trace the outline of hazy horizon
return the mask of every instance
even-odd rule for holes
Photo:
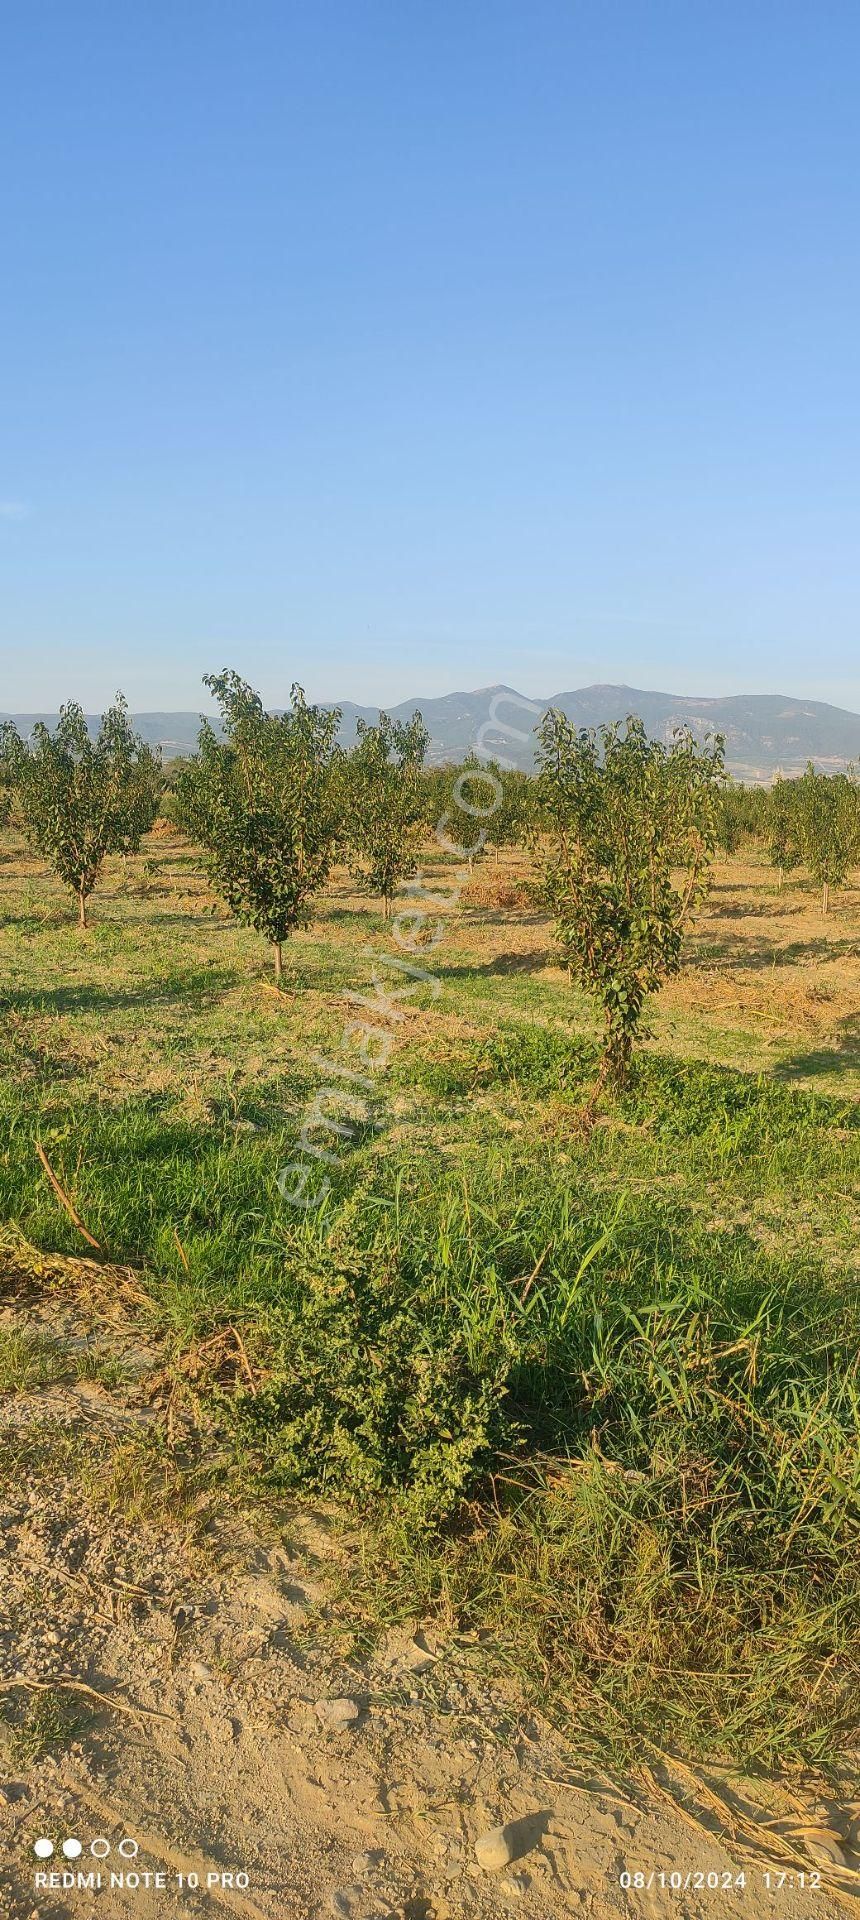
[[[779,686],[763,686],[700,691],[683,686],[646,685],[618,679],[568,682],[550,687],[537,687],[526,683],[498,679],[477,685],[448,685],[436,691],[412,687],[400,695],[387,694],[380,699],[360,699],[344,691],[312,692],[298,674],[296,677],[310,699],[323,706],[346,705],[388,709],[413,701],[417,704],[470,696],[506,689],[538,704],[564,694],[603,688],[700,702],[753,699],[782,699],[789,703],[809,702],[833,707],[860,716],[860,692],[856,709],[846,701],[831,700],[822,696]],[[0,692],[0,714],[55,714],[66,700],[76,699],[89,714],[103,711],[118,691],[128,697],[126,687],[116,686],[101,699],[88,704],[72,691],[55,698],[12,703],[5,699],[5,683]],[[149,703],[128,701],[133,712],[144,714],[215,714],[215,703],[205,687],[201,700],[171,703],[157,697]],[[290,685],[278,692],[257,688],[270,711],[289,706]]]

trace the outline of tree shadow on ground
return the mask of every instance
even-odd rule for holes
[[[38,912],[32,909],[24,909],[14,912],[3,910],[0,916],[0,930],[5,931],[13,929],[24,930],[33,935],[73,928],[75,923],[65,906],[58,903],[46,907]]]
[[[682,963],[684,968],[694,968],[714,963],[755,970],[792,967],[807,964],[813,960],[827,962],[860,955],[860,944],[854,938],[832,939],[824,935],[819,938],[794,941],[784,945],[777,945],[765,939],[749,940],[727,937],[715,941],[702,937],[700,944],[688,948]]]
[[[212,1005],[228,990],[242,983],[243,976],[237,970],[220,967],[202,966],[191,970],[184,968],[181,973],[167,974],[141,986],[107,988],[92,984],[64,985],[53,988],[42,988],[37,985],[0,991],[0,1011],[5,1013],[46,1014],[61,1015],[110,1012],[135,1007],[161,1007],[193,1001],[196,1008]]]
[[[782,920],[807,914],[812,903],[812,895],[801,901],[789,901],[779,896],[762,898],[760,894],[747,901],[735,898],[723,899],[710,894],[703,911],[709,919],[722,918],[732,920],[748,918],[762,919],[769,918]]]
[[[542,911],[525,911],[517,907],[487,907],[465,901],[462,910],[462,916],[465,923],[469,925],[479,924],[483,926],[506,926],[514,923],[518,926],[544,926],[548,924],[548,916]]]
[[[130,911],[115,920],[93,919],[93,930],[107,925],[117,931],[128,931],[142,927],[150,938],[155,928],[196,926],[199,930],[215,928],[223,931],[235,925],[232,916],[209,898],[204,898],[184,909],[176,907],[166,911],[159,909],[155,920],[151,911],[157,897],[151,894],[148,899],[126,900],[127,906],[139,905],[150,910],[137,913]]]
[[[444,979],[483,977],[510,974],[540,972],[550,967],[564,964],[542,948],[523,952],[510,952],[497,954],[491,960],[444,967]]]
[[[774,1069],[774,1079],[787,1080],[803,1075],[827,1074],[828,1075],[860,1071],[860,1014],[852,1014],[842,1019],[838,1024],[837,1038],[834,1045],[815,1048],[783,1058]]]
[[[333,905],[323,901],[318,918],[318,924],[332,923],[360,925],[373,918],[373,903],[369,900],[363,900],[350,905]],[[378,907],[376,917],[382,919],[382,911]]]

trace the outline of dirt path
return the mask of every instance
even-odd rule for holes
[[[738,1850],[699,1796],[688,1806],[577,1776],[551,1732],[517,1713],[505,1692],[474,1673],[468,1643],[445,1644],[418,1630],[394,1630],[361,1666],[340,1663],[326,1636],[304,1632],[310,1610],[324,1606],[333,1545],[321,1523],[297,1522],[291,1538],[262,1537],[260,1520],[233,1512],[207,1515],[205,1551],[189,1519],[170,1515],[170,1485],[160,1519],[136,1496],[134,1439],[157,1419],[140,1386],[156,1361],[117,1282],[106,1313],[103,1270],[80,1263],[77,1290],[57,1290],[57,1262],[25,1277],[12,1260],[0,1328],[31,1341],[47,1329],[69,1354],[94,1341],[108,1379],[112,1355],[134,1362],[122,1386],[96,1378],[43,1380],[6,1393],[0,1406],[2,1570],[0,1609],[0,1842],[0,1884],[9,1920],[159,1920],[170,1914],[264,1920],[382,1920],[483,1920],[518,1913],[535,1920],[582,1914],[584,1920],[765,1914],[821,1920],[850,1908],[850,1879],[824,1876],[820,1889],[768,1891],[763,1873],[785,1865],[785,1839]],[[515,1858],[494,1869],[479,1863],[475,1841],[504,1822]],[[816,1865],[796,1835],[802,1818],[787,1802],[773,1810],[809,1874]],[[112,1512],[87,1463],[93,1450],[116,1476]],[[680,1886],[624,1888],[623,1871],[680,1876]],[[860,1864],[849,1851],[851,1809],[838,1815],[844,1860]],[[100,1874],[103,1885],[63,1887],[62,1876]],[[762,1820],[762,1805],[737,1792],[733,1806]],[[826,1828],[836,1816],[821,1807],[805,1816]],[[80,1857],[63,1858],[63,1839],[81,1840]],[[696,1874],[717,1876],[716,1888],[683,1883]],[[50,1859],[33,1854],[38,1839],[54,1843]],[[726,1782],[713,1789],[728,1814]]]

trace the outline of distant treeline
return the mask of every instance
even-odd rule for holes
[[[39,723],[25,743],[11,724],[0,729],[0,825],[13,800],[32,841],[77,896],[81,924],[106,853],[135,851],[159,811],[206,851],[213,875],[230,906],[271,937],[278,956],[282,937],[273,928],[306,924],[309,902],[335,857],[345,858],[361,887],[380,898],[387,919],[395,893],[416,870],[419,848],[429,835],[476,860],[518,846],[538,858],[546,839],[548,760],[544,741],[535,775],[473,752],[458,764],[427,766],[428,735],[419,711],[406,721],[382,713],[374,726],[359,718],[356,745],[347,752],[337,744],[338,712],[307,705],[299,687],[287,714],[267,715],[256,692],[227,670],[206,680],[221,709],[221,728],[202,722],[196,755],[161,766],[157,753],[135,734],[121,697],[105,714],[95,739],[77,705],[65,706],[53,731]],[[782,886],[787,873],[800,869],[821,891],[823,911],[860,862],[860,787],[855,769],[827,775],[810,764],[799,778],[776,778],[769,788],[736,783],[725,772],[721,739],[696,751],[718,760],[703,844],[730,857],[746,844],[765,850]],[[593,826],[593,793],[606,786],[619,728],[582,729],[564,721],[568,769],[554,801],[557,817],[566,817],[566,845],[583,847]],[[593,855],[597,892],[616,861],[617,824],[609,816]],[[677,769],[694,736],[680,733],[666,751]],[[632,715],[625,724],[644,754],[645,728]],[[663,750],[652,742],[654,767]]]
[[[786,874],[802,868],[821,890],[826,912],[831,890],[843,884],[860,861],[860,786],[855,769],[826,775],[809,763],[802,777],[776,778],[770,786],[739,783],[727,776],[716,810],[716,846],[727,858],[747,847],[765,850],[782,886]],[[527,849],[538,822],[538,775],[508,768],[495,761],[471,755],[461,762],[419,769],[420,814],[429,834],[442,820],[459,816],[460,801],[471,777],[479,792],[481,778],[499,782],[501,801],[487,812],[473,857],[478,859],[490,852],[497,858],[504,847]],[[179,828],[187,827],[177,789],[190,762],[179,758],[164,765],[163,815]]]

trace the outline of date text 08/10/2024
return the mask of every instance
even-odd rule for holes
[[[671,1892],[706,1890],[729,1892],[746,1890],[750,1879],[745,1871],[691,1869],[685,1870],[623,1870],[618,1877],[622,1889],[638,1891],[656,1888]],[[760,1870],[757,1877],[768,1893],[777,1893],[784,1890],[816,1891],[822,1888],[822,1872],[771,1868]]]

